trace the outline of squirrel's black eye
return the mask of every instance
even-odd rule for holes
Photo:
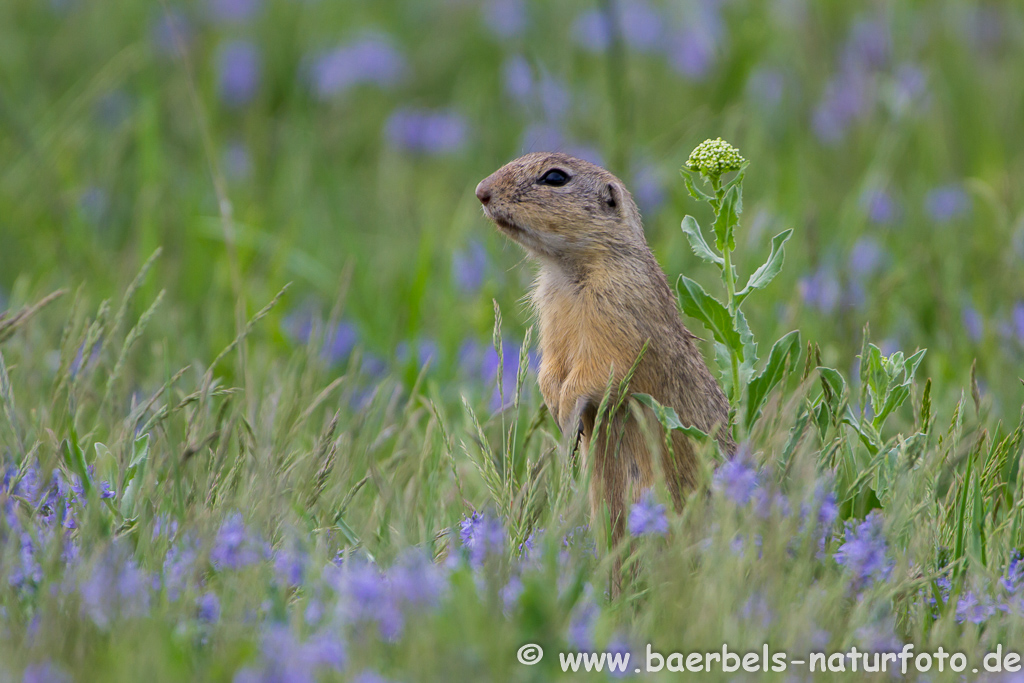
[[[542,185],[547,185],[557,187],[564,186],[570,179],[569,175],[565,172],[557,168],[546,171],[537,181],[537,184]]]

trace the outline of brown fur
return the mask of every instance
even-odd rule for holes
[[[592,470],[590,495],[593,524],[599,519],[602,502],[609,507],[613,543],[622,539],[628,506],[654,484],[655,464],[644,430],[657,424],[647,409],[648,425],[642,427],[623,410],[612,418],[611,443],[605,428],[593,435],[594,417],[613,371],[615,387],[633,365],[645,342],[649,345],[627,390],[631,393],[646,393],[677,412],[682,422],[716,435],[725,452],[733,452],[734,443],[727,427],[728,403],[681,319],[664,274],[645,241],[640,214],[629,192],[614,175],[588,162],[559,153],[533,153],[509,163],[481,182],[476,190],[487,216],[508,236],[523,246],[540,266],[532,297],[540,327],[541,363],[539,381],[544,400],[563,432],[581,429],[581,451]],[[657,454],[676,508],[680,510],[685,492],[694,485],[697,465],[693,445],[680,431],[672,432],[673,458],[663,445]],[[560,187],[538,184],[538,178],[554,167],[571,175],[568,183]],[[582,425],[570,423],[580,417]]]

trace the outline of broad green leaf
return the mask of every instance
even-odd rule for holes
[[[699,201],[712,202],[715,198],[696,187],[690,174],[685,170],[681,170],[681,174],[684,180],[684,182],[691,197]]]
[[[736,294],[737,306],[755,289],[763,289],[778,275],[783,265],[785,256],[784,245],[794,232],[791,228],[777,235],[772,240],[770,254],[768,258],[750,277],[745,287]]]
[[[682,424],[675,410],[669,406],[664,406],[651,396],[647,394],[640,393],[636,393],[632,395],[641,403],[651,408],[655,413],[663,427],[667,430],[672,430],[681,431],[687,435],[701,442],[709,441],[711,437],[704,431],[694,426],[687,426]]]
[[[716,237],[716,247],[723,253],[727,247],[730,251],[735,249],[734,229],[738,222],[737,203],[739,196],[739,185],[733,185],[724,195],[718,215],[714,224],[714,229]]]
[[[754,366],[758,360],[757,351],[757,344],[742,311],[737,310],[736,315],[736,328],[740,338],[742,350],[739,355],[740,363],[739,371],[741,388],[746,386],[754,375]]]
[[[117,459],[105,444],[98,442],[93,445],[96,452],[96,456],[94,464],[96,475],[98,479],[107,481],[115,486],[118,475],[118,466]]]
[[[66,464],[71,472],[75,473],[79,477],[86,498],[88,498],[92,489],[92,483],[89,477],[87,466],[84,453],[80,446],[78,437],[73,418],[69,418],[69,438],[63,441],[63,451]]]
[[[148,459],[150,438],[148,433],[138,438],[133,442],[133,456],[127,469],[122,487],[123,492],[121,501],[120,512],[126,518],[132,518],[133,516],[136,498],[144,478],[145,466]]]
[[[705,240],[698,223],[692,216],[686,215],[682,222],[681,227],[689,242],[693,253],[706,262],[716,264],[720,268],[724,268],[724,261],[722,257],[714,253]]]
[[[768,395],[783,377],[787,362],[791,365],[795,363],[799,357],[801,349],[801,338],[798,330],[794,330],[778,340],[771,349],[767,363],[761,374],[749,383],[746,419],[746,428],[748,432],[761,414],[761,409]]]
[[[733,320],[724,305],[706,293],[698,283],[684,276],[680,276],[677,291],[683,312],[687,315],[701,321],[712,334],[716,340],[732,349],[736,350],[742,361],[743,355],[743,348],[739,333],[733,328]]]

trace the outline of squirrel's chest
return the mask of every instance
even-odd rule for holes
[[[613,300],[599,290],[579,287],[553,278],[546,280],[541,278],[534,293],[534,302],[538,313],[543,373],[551,376],[547,379],[559,383],[572,372],[602,375],[601,384],[607,381],[609,369],[613,364],[617,372],[624,372],[632,362],[625,360],[637,344],[631,333],[635,327],[625,318],[625,312],[617,308]]]

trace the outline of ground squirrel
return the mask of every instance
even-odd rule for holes
[[[628,506],[654,484],[655,468],[650,447],[660,450],[661,464],[676,510],[681,508],[684,492],[694,484],[696,473],[694,447],[680,431],[672,432],[673,458],[659,441],[649,438],[653,416],[648,409],[648,424],[643,426],[624,409],[610,419],[619,421],[610,438],[604,428],[593,434],[596,413],[613,372],[616,386],[648,344],[627,391],[650,394],[663,405],[674,407],[682,422],[714,434],[728,454],[736,448],[727,425],[728,403],[682,320],[664,274],[646,243],[640,213],[621,180],[596,165],[561,153],[531,153],[509,163],[479,183],[475,191],[487,215],[503,233],[523,246],[540,266],[532,298],[539,321],[541,358],[539,383],[546,404],[563,433],[579,440],[585,463],[591,470],[590,500],[593,525],[607,503],[614,543],[622,539]]]

